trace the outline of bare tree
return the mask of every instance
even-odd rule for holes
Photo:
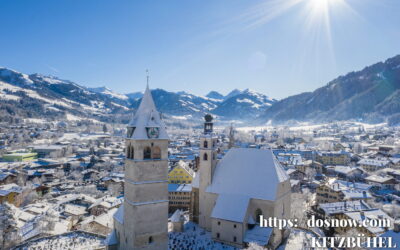
[[[0,207],[0,249],[7,249],[12,247],[16,245],[20,242],[20,239],[17,232],[16,225],[16,224],[13,218],[13,212],[12,212],[10,207],[6,204],[1,204]]]

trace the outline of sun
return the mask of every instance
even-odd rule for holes
[[[308,6],[313,14],[316,15],[325,15],[329,14],[330,9],[336,7],[343,0],[307,0],[308,2]]]

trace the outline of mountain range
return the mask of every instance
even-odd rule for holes
[[[341,120],[360,120],[370,122],[378,122],[387,121],[391,124],[400,124],[400,55],[367,67],[359,71],[349,73],[333,80],[324,86],[312,92],[307,92],[285,98],[279,101],[257,92],[248,89],[242,90],[235,89],[225,96],[213,90],[205,96],[194,95],[183,91],[177,92],[172,92],[161,89],[152,89],[152,94],[157,107],[167,119],[179,121],[199,119],[206,113],[213,113],[219,120],[232,121],[250,121],[262,124],[271,121],[277,123],[292,121],[310,121],[315,122]],[[143,93],[139,91],[134,93],[124,94],[117,93],[105,87],[88,88],[68,80],[63,80],[56,77],[37,74],[26,74],[5,68],[0,68],[0,121],[12,121],[24,118],[40,118],[50,120],[79,120],[127,122],[133,111],[138,107]]]
[[[85,87],[68,80],[64,80],[51,76],[45,76],[38,74],[26,74],[5,68],[0,68],[0,112],[1,110],[0,121],[11,121],[24,118],[38,118],[54,120],[66,119],[71,120],[83,120],[114,121],[127,122],[133,110],[138,107],[143,93],[139,92],[127,94],[119,94],[106,87],[90,88]],[[262,94],[247,89],[242,91],[234,90],[226,96],[213,91],[204,97],[184,92],[171,92],[161,89],[153,89],[152,94],[158,109],[167,118],[179,120],[199,119],[209,112],[216,114],[221,120],[232,119],[250,119],[258,116],[276,101]]]
[[[326,85],[311,92],[306,92],[283,99],[277,102],[263,114],[259,117],[260,121],[265,121],[269,120],[277,122],[285,122],[289,120],[304,121],[322,121],[345,120],[355,119],[370,122],[378,122],[387,121],[391,124],[396,124],[400,122],[400,55],[398,55],[355,72],[350,72],[331,81]]]

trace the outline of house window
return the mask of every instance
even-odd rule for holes
[[[207,153],[204,153],[203,158],[204,161],[207,161],[208,159],[208,157]]]
[[[234,236],[233,239],[234,242],[238,241],[237,240],[236,236]]]
[[[220,233],[217,233],[217,238],[220,238]]]
[[[217,223],[219,226],[221,224],[219,220]]]
[[[154,243],[153,242],[153,237],[151,235],[148,240],[148,244]]]
[[[232,226],[235,228],[238,226],[235,224]]]
[[[146,147],[144,150],[143,158],[146,159],[151,159],[151,148],[150,147]]]

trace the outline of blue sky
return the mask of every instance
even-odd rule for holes
[[[31,1],[1,0],[0,21],[2,25],[0,39],[0,65],[26,73],[50,74],[90,87],[105,86],[122,93],[143,91],[145,86],[145,70],[149,68],[151,77],[150,88],[162,88],[172,91],[186,91],[203,95],[213,89],[225,94],[235,88],[243,89],[250,88],[276,98],[282,98],[305,91],[312,91],[338,76],[393,56],[400,53],[400,0],[268,0],[264,1],[234,0],[203,0],[199,1],[163,0],[144,1],[65,0]]]

